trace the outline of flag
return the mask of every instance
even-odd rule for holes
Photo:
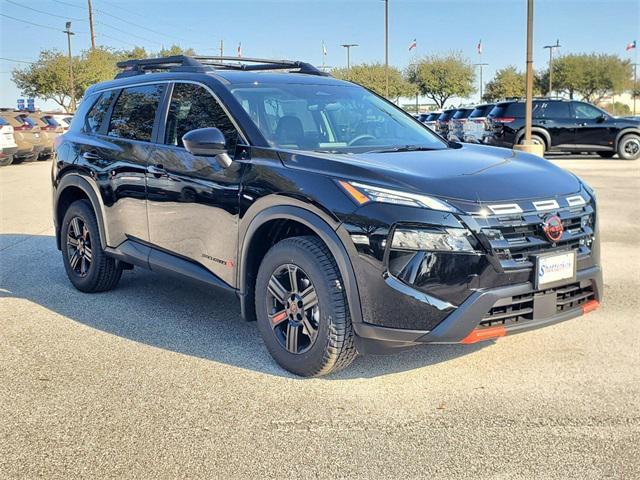
[[[240,59],[242,56],[242,49],[241,42],[238,43],[237,51],[237,55]]]
[[[625,51],[628,51],[636,48],[636,40],[635,40],[626,45]]]
[[[482,40],[480,40],[477,45],[477,51],[478,55],[481,55],[482,53]]]
[[[415,38],[412,43],[409,45],[409,49],[408,50],[410,51],[416,48],[417,48],[417,41]]]
[[[323,40],[322,45],[323,56],[327,56],[327,50],[324,42]]]

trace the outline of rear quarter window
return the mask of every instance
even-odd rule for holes
[[[105,123],[107,114],[116,91],[108,91],[102,93],[97,99],[93,99],[95,103],[86,116],[83,129],[87,133],[99,133],[103,124]]]
[[[153,125],[164,85],[156,84],[124,88],[115,103],[109,123],[108,135],[126,139],[148,142],[152,140]]]

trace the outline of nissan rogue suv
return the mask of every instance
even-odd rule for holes
[[[573,318],[595,309],[603,296],[595,192],[577,177],[538,157],[494,147],[449,143],[391,103],[360,86],[328,76],[308,63],[225,57],[174,57],[120,62],[123,71],[114,80],[89,87],[68,132],[56,140],[57,155],[52,174],[56,240],[69,280],[82,292],[99,292],[115,288],[124,269],[139,267],[173,274],[237,294],[244,319],[255,320],[270,354],[283,368],[302,376],[323,375],[348,365],[358,353],[387,353],[426,343],[476,343]]]

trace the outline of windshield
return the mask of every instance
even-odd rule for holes
[[[268,142],[275,147],[341,153],[351,153],[411,146],[415,148],[442,149],[447,148],[445,143],[412,117],[363,88],[356,86],[336,85],[282,84],[248,84],[235,86],[230,90],[249,115]]]

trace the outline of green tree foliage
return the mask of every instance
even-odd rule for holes
[[[23,95],[48,100],[52,100],[59,104],[63,109],[68,110],[72,104],[71,100],[69,66],[69,60],[67,55],[59,51],[53,50],[42,50],[37,61],[25,68],[15,68],[12,73],[12,79]],[[73,94],[76,101],[81,99],[86,89],[92,84],[112,79],[117,72],[117,62],[122,60],[160,56],[181,55],[196,55],[193,49],[183,49],[175,44],[167,49],[163,49],[156,53],[147,52],[143,47],[136,47],[131,50],[115,50],[103,47],[85,51],[79,55],[72,58],[75,90]]]
[[[628,115],[632,113],[630,108],[627,104],[620,102],[616,101],[613,105],[611,103],[600,105],[600,106],[613,115]]]
[[[515,66],[509,66],[497,71],[494,78],[486,84],[483,99],[490,102],[511,97],[524,97],[526,88],[526,77],[524,73],[519,72]]]
[[[599,102],[603,97],[620,93],[627,89],[631,88],[632,66],[630,60],[622,60],[617,55],[597,54],[568,54],[554,60],[553,65],[552,87],[554,91],[567,94],[571,98],[578,95],[585,100],[594,103]],[[546,95],[548,88],[548,70],[542,74],[539,84],[542,90]]]
[[[468,59],[462,57],[461,53],[450,53],[444,56],[433,55],[422,59],[416,65],[408,67],[407,72],[408,79],[419,91],[423,95],[434,101],[439,108],[443,108],[446,101],[453,97],[460,97],[465,98],[471,95],[475,90],[474,86],[475,74],[474,67]]]
[[[332,70],[332,75],[337,78],[350,81],[361,85],[383,96],[385,95],[385,65],[378,63],[371,64],[362,64],[352,66],[349,70],[345,68],[337,68]],[[415,94],[415,88],[403,78],[402,73],[397,68],[389,66],[389,98],[396,99],[403,96],[409,96]]]

